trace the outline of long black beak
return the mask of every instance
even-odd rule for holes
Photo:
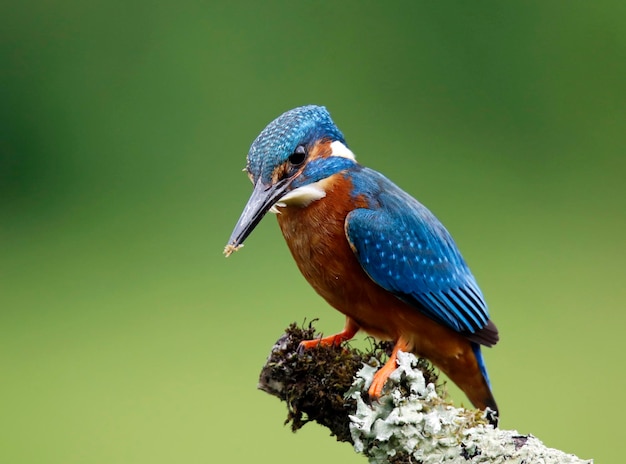
[[[283,196],[289,185],[291,179],[285,179],[269,186],[266,185],[259,179],[256,183],[253,191],[232,233],[228,243],[224,249],[224,253],[227,257],[243,245],[244,241],[250,234],[273,205]]]

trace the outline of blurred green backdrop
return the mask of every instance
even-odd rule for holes
[[[319,328],[328,333],[340,328],[344,320],[309,288],[293,263],[273,218],[267,217],[240,252],[226,261],[220,253],[252,188],[241,169],[250,143],[268,122],[287,109],[307,103],[326,104],[361,162],[381,171],[430,207],[451,230],[484,290],[503,341],[485,354],[502,414],[502,426],[538,436],[545,444],[603,462],[616,461],[623,424],[625,331],[626,137],[626,5],[622,2],[386,2],[239,2],[184,0],[176,1],[38,1],[2,3],[0,16],[0,463],[79,463],[334,462],[365,462],[347,444],[338,444],[315,424],[294,435],[282,425],[286,408],[276,400],[256,390],[257,375],[273,342],[289,322],[320,317]],[[468,404],[462,394],[451,388],[457,402]]]

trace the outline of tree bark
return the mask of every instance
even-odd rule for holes
[[[490,425],[484,411],[456,408],[447,401],[434,370],[426,360],[417,358],[411,353],[399,353],[397,368],[390,377],[380,400],[371,402],[367,396],[367,390],[375,372],[389,352],[389,343],[372,343],[372,349],[366,353],[347,347],[320,346],[303,352],[299,347],[300,341],[316,338],[312,323],[302,329],[292,324],[275,344],[261,373],[259,384],[260,389],[286,402],[288,413],[285,423],[290,423],[294,432],[309,422],[316,422],[330,429],[332,435],[340,441],[350,442],[356,451],[366,456],[370,463],[504,463],[534,463],[553,464],[594,462],[544,446],[535,436],[521,434],[513,430],[501,430]]]

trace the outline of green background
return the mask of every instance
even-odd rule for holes
[[[0,463],[142,463],[273,462],[366,462],[346,444],[336,443],[323,428],[311,424],[294,436],[283,424],[285,406],[256,389],[257,376],[272,344],[290,322],[319,317],[319,328],[328,334],[341,328],[344,320],[310,289],[296,270],[273,217],[268,217],[248,240],[246,248],[227,260],[220,254],[252,188],[241,169],[250,143],[267,123],[287,109],[309,103],[326,104],[361,163],[381,171],[432,209],[452,232],[484,291],[503,338],[486,356],[504,427],[534,434],[550,446],[603,462],[618,461],[624,420],[626,187],[626,3],[620,2],[342,2],[88,1],[50,1],[2,2],[0,20]],[[468,404],[463,395],[450,387],[457,403]]]

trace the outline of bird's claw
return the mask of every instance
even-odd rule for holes
[[[299,355],[303,355],[306,351],[311,349],[322,344],[322,340],[323,339],[319,338],[318,339],[308,340],[301,341],[298,346],[297,350],[297,354]]]

